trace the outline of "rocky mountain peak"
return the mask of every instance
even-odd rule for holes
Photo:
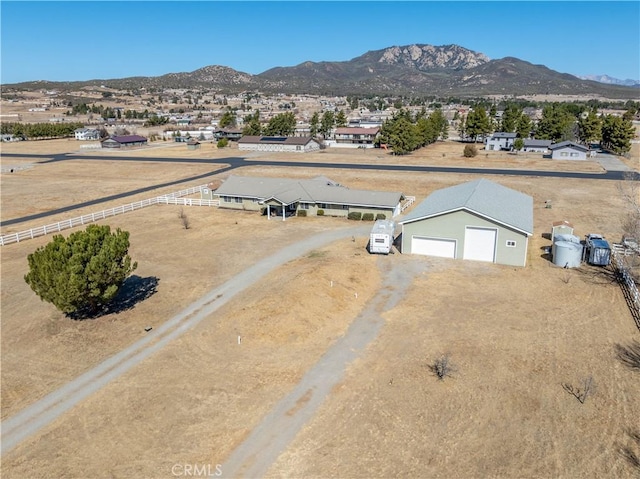
[[[413,44],[405,46],[394,46],[380,51],[380,56],[377,62],[391,64],[400,64],[421,70],[440,69],[438,68],[451,69],[470,69],[491,61],[486,55],[455,45],[436,46],[423,44]]]

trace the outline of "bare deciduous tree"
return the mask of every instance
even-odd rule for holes
[[[429,365],[429,368],[436,377],[440,380],[444,380],[445,377],[450,377],[454,371],[453,363],[452,365],[448,354],[446,354],[436,359]]]
[[[615,347],[618,359],[625,365],[635,371],[640,372],[640,342],[633,340],[630,345],[624,346],[617,343]]]
[[[632,468],[633,468],[640,472],[640,430],[635,430],[628,429],[627,433],[632,442],[632,444],[628,446],[620,446],[620,452],[624,458],[628,461]]]
[[[190,227],[190,221],[186,213],[184,211],[181,207],[178,216],[181,221],[182,225],[185,229],[189,229]]]
[[[580,387],[575,387],[567,382],[562,384],[563,389],[573,396],[582,404],[586,401],[587,397],[593,393],[595,389],[595,385],[592,376],[590,376],[583,380]]]

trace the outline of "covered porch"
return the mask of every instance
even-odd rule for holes
[[[280,219],[285,221],[287,217],[295,216],[297,210],[298,202],[287,203],[275,198],[270,198],[259,203],[263,206],[262,214],[266,216],[268,220],[275,219]]]

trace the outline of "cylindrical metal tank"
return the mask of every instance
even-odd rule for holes
[[[580,266],[582,257],[583,245],[580,243],[565,241],[558,241],[554,243],[555,248],[555,252],[553,255],[553,263],[558,266],[565,268],[572,268]]]
[[[556,243],[560,241],[568,242],[573,243],[581,243],[580,237],[570,234],[558,234],[554,236],[553,243],[551,249],[551,254],[552,260],[555,256]]]

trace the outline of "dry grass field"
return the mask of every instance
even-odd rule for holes
[[[371,297],[379,294],[386,263],[419,263],[423,269],[406,296],[386,314],[383,329],[268,473],[268,477],[428,477],[459,478],[635,477],[621,450],[635,447],[626,430],[640,427],[639,375],[617,359],[615,348],[640,338],[621,292],[606,270],[585,266],[569,271],[553,267],[542,250],[551,243],[544,236],[553,221],[567,219],[574,223],[578,235],[594,232],[619,240],[622,202],[615,182],[531,177],[493,176],[489,179],[534,196],[534,230],[526,268],[401,255],[375,256],[366,253],[366,236],[340,241],[286,264],[173,342],[83,402],[2,458],[2,477],[172,477],[173,464],[221,464],[278,401],[346,330]],[[105,223],[131,232],[131,257],[140,264],[134,274],[151,285],[157,279],[157,291],[128,310],[87,321],[72,321],[36,297],[22,279],[27,270],[26,255],[50,240],[50,236],[1,247],[2,420],[12,415],[146,334],[144,327],[157,327],[210,290],[280,248],[326,229],[354,226],[351,221],[327,218],[297,218],[272,222],[254,214],[206,208],[185,208],[193,227],[183,230],[175,206],[155,206],[107,219]],[[214,170],[216,165],[74,160],[44,164],[0,176],[3,220]],[[497,154],[464,161],[459,144],[442,143],[400,159],[373,152],[324,152],[303,157],[280,155],[281,159],[355,163],[373,161],[410,164],[474,166],[599,171],[597,163],[559,162]],[[255,166],[243,168],[234,174],[309,177],[324,174],[350,187],[401,191],[420,200],[437,189],[477,178],[466,174],[421,174],[332,169],[301,169]],[[205,144],[196,153],[166,145],[129,154],[145,156],[225,157],[239,153]],[[2,145],[2,153],[41,148],[40,154],[77,152],[77,142],[60,141]],[[582,405],[563,389],[562,383],[575,384],[592,375],[596,390]],[[456,367],[452,377],[440,382],[429,371],[429,362],[447,352]],[[43,224],[43,220],[2,228],[2,234]],[[132,198],[90,208],[89,212],[140,199]],[[179,186],[141,195],[145,198],[183,188]],[[82,212],[69,212],[45,222],[77,216]]]

